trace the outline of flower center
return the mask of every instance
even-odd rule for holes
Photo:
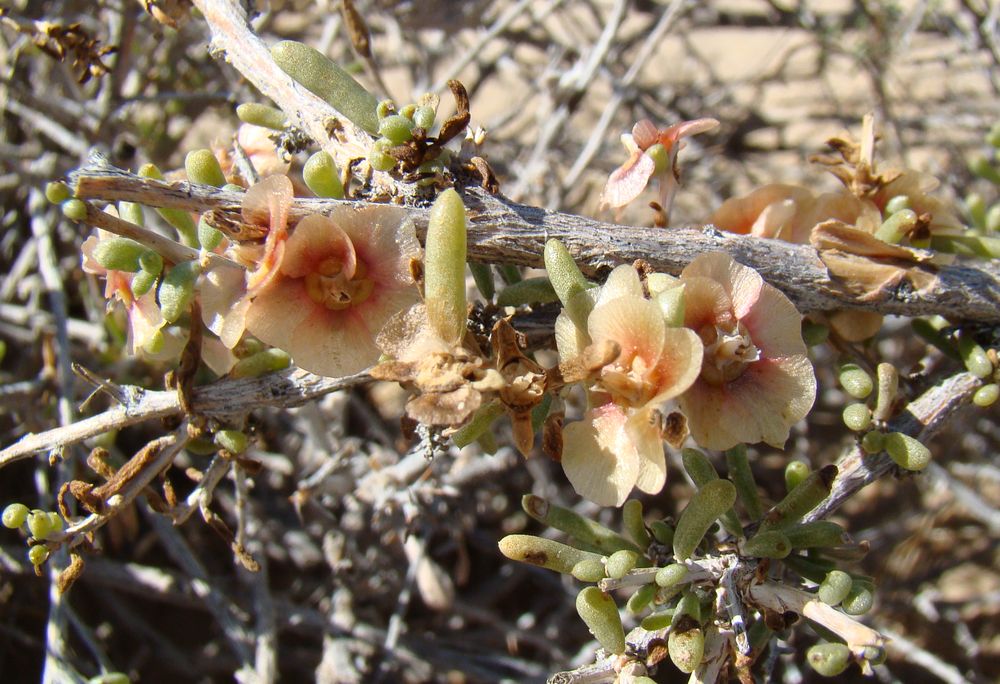
[[[726,330],[716,325],[708,325],[698,331],[704,345],[703,363],[701,377],[711,384],[717,386],[734,380],[741,376],[750,364],[760,359],[760,352],[753,342],[746,327],[740,321],[734,330]]]
[[[335,256],[321,261],[313,272],[307,273],[304,279],[307,293],[312,300],[330,310],[343,310],[366,301],[374,290],[374,281],[365,277],[368,271],[362,262],[358,262],[353,277],[348,280],[343,272],[343,262]]]
[[[613,395],[616,403],[634,407],[639,407],[645,405],[651,397],[656,395],[654,384],[651,377],[651,369],[640,355],[635,355],[631,360],[627,361],[620,359],[604,367],[601,373],[601,386]]]

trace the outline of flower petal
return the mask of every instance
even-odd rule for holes
[[[295,328],[309,316],[321,313],[324,309],[311,300],[306,291],[302,280],[278,276],[253,298],[246,314],[245,321],[246,329],[263,342],[286,351],[293,355],[292,348]]]
[[[583,420],[566,425],[563,432],[562,465],[571,484],[582,497],[602,506],[621,506],[634,486],[639,473],[639,458],[630,437],[625,429],[626,419],[624,413],[616,406],[609,404],[585,413]]]
[[[420,246],[416,239],[413,222],[403,208],[388,206],[369,206],[358,209],[349,207],[339,207],[330,217],[336,225],[344,231],[354,245],[358,260],[364,263],[368,269],[368,276],[381,286],[387,284],[410,287],[412,283],[409,268],[410,259],[420,255]]]
[[[638,456],[639,470],[635,486],[642,491],[651,494],[658,494],[663,488],[666,481],[666,466],[662,442],[658,428],[653,424],[651,410],[642,410],[634,413],[627,421],[627,430],[635,447]]]
[[[661,358],[654,372],[658,392],[647,404],[654,407],[685,392],[699,377],[702,366],[704,348],[700,338],[693,330],[686,328],[666,328]]]
[[[379,350],[375,343],[374,336],[362,316],[353,310],[335,311],[323,310],[321,314],[307,317],[294,328],[291,347],[284,347],[299,367],[318,375],[337,377],[357,373],[374,364],[379,359]]]
[[[749,311],[741,320],[746,327],[754,344],[760,351],[764,358],[772,358],[806,354],[806,346],[802,340],[801,329],[802,317],[789,299],[782,293],[771,285],[765,283],[761,288],[759,298]]]
[[[692,276],[683,278],[684,288],[684,325],[688,328],[697,331],[701,330],[705,327],[719,325],[725,327],[730,327],[736,323],[732,310],[731,302],[722,285],[711,278],[699,276]]]
[[[762,277],[754,270],[736,262],[726,252],[712,252],[697,256],[682,272],[682,278],[698,276],[710,278],[721,284],[731,300],[733,311],[737,318],[742,318],[757,300],[763,281]]]
[[[646,369],[652,369],[658,365],[664,346],[666,328],[660,308],[655,302],[638,297],[629,296],[618,298],[597,307],[592,311],[588,321],[588,329],[591,339],[596,343],[612,341],[618,344],[620,348],[618,362],[628,364],[636,355],[644,360]]]
[[[645,188],[655,171],[655,163],[653,159],[644,153],[636,152],[621,166],[611,173],[601,195],[600,206],[604,207],[619,208],[625,206],[639,196]]]
[[[564,362],[576,359],[590,342],[588,335],[577,327],[566,311],[562,310],[557,317],[554,330],[559,358]]]
[[[643,288],[638,273],[632,265],[620,265],[610,273],[605,283],[600,289],[595,306],[599,306],[611,300],[626,296],[643,298]]]
[[[207,328],[220,337],[225,347],[232,349],[239,341],[245,328],[245,315],[250,299],[245,297],[245,272],[241,269],[220,266],[206,270],[199,280],[198,289],[201,305],[202,319]]]
[[[356,252],[348,235],[328,217],[313,213],[301,220],[287,239],[284,256],[281,262],[281,270],[284,275],[299,278],[316,271],[320,263],[327,259],[333,258],[341,262],[345,280],[353,277],[356,267]]]

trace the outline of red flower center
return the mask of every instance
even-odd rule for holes
[[[358,262],[352,277],[348,278],[343,269],[343,263],[339,258],[331,257],[320,262],[313,271],[305,275],[305,285],[307,293],[312,300],[330,310],[343,310],[366,301],[373,292],[374,282],[366,277],[367,269],[362,262]]]

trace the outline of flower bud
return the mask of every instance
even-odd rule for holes
[[[885,435],[883,448],[897,465],[908,470],[917,471],[923,470],[930,463],[931,455],[929,449],[918,440],[908,435],[896,431]]]
[[[54,181],[47,184],[45,190],[46,199],[53,204],[61,204],[72,197],[72,191],[66,183],[61,181]]]
[[[635,567],[639,559],[639,555],[636,552],[628,550],[621,550],[615,552],[608,557],[605,566],[608,577],[615,579],[620,579]]]
[[[188,152],[185,158],[185,170],[189,181],[221,188],[227,182],[219,162],[211,151],[207,149],[199,149]]]
[[[546,242],[543,253],[546,271],[553,287],[567,313],[579,330],[587,332],[587,321],[594,302],[587,296],[577,296],[591,287],[590,283],[585,279],[564,245],[553,237]]]
[[[441,193],[435,201],[431,209],[425,245],[425,299],[429,322],[443,340],[450,344],[460,344],[466,330],[467,306],[465,291],[466,233],[466,212],[460,196],[453,188]]]
[[[680,515],[673,541],[673,549],[676,560],[684,560],[690,557],[702,540],[712,523],[733,506],[736,499],[736,488],[731,482],[724,480],[715,480],[707,483],[695,493],[688,505]]]
[[[37,567],[43,564],[47,559],[49,555],[47,547],[43,545],[34,545],[28,551],[28,558],[32,565]]]
[[[811,472],[810,468],[804,461],[790,461],[786,466],[784,474],[786,492],[790,491],[800,484]]]
[[[983,408],[988,407],[995,403],[1000,396],[1000,387],[995,383],[989,383],[977,389],[973,396],[973,403],[978,406]]]
[[[418,106],[413,115],[413,121],[416,126],[422,128],[426,131],[430,131],[434,124],[436,115],[435,111],[431,106]]]
[[[367,159],[369,164],[374,170],[388,172],[395,168],[396,164],[396,159],[385,153],[373,148],[370,152]]]
[[[592,634],[606,651],[616,654],[625,653],[625,636],[617,606],[611,596],[601,591],[596,587],[591,586],[583,589],[578,595],[576,601],[576,609]]]
[[[655,300],[663,314],[665,324],[669,327],[680,327],[683,325],[685,313],[685,301],[684,297],[685,289],[685,284],[680,284],[673,287],[663,290],[656,295]]]
[[[852,584],[851,589],[847,596],[842,602],[841,606],[845,613],[855,616],[867,613],[872,607],[874,603],[874,596],[873,587],[869,583],[855,579]]]
[[[159,301],[163,318],[169,323],[175,322],[189,309],[195,294],[195,282],[202,269],[196,261],[188,261],[177,264],[171,268],[164,278],[159,289]]]
[[[603,579],[607,576],[604,563],[599,559],[587,559],[576,563],[571,570],[572,576],[578,580],[585,582],[597,582]]]
[[[834,522],[821,520],[795,525],[783,530],[793,548],[818,548],[836,546],[845,543],[845,534],[843,528]]]
[[[29,514],[29,510],[24,504],[18,503],[12,503],[5,508],[2,514],[2,524],[9,529],[16,529],[22,526],[26,521]]]
[[[792,548],[791,542],[783,532],[776,530],[763,530],[744,542],[742,549],[743,554],[751,557],[780,559],[788,556]]]
[[[851,652],[847,645],[840,643],[822,643],[810,647],[807,652],[807,660],[812,668],[820,675],[828,677],[834,677],[844,672],[851,660]]]
[[[241,454],[245,452],[248,445],[248,437],[244,432],[236,430],[219,430],[214,435],[214,440],[215,444],[233,454]]]
[[[378,134],[387,139],[394,145],[400,145],[405,143],[412,139],[412,130],[414,127],[414,122],[401,114],[387,116],[378,123]]]
[[[49,533],[50,535],[61,532],[64,528],[64,522],[61,516],[56,512],[52,511],[48,513],[50,530]]]
[[[832,570],[826,576],[818,587],[817,594],[820,600],[829,605],[835,606],[841,603],[848,595],[852,587],[853,580],[848,573],[838,570]]]
[[[688,568],[682,564],[675,563],[659,568],[655,576],[655,583],[661,587],[670,587],[680,584],[686,577],[688,573]]]
[[[958,345],[959,349],[959,353],[967,370],[978,378],[983,379],[990,377],[993,373],[993,365],[985,351],[976,341],[971,334],[964,331],[959,336]]]
[[[395,113],[396,111],[395,103],[390,98],[379,102],[376,108],[376,114],[379,119],[382,119]]]
[[[528,278],[512,284],[501,290],[497,298],[497,306],[519,306],[529,304],[543,304],[558,301],[558,297],[548,277],[543,276],[539,277]]]
[[[86,202],[78,199],[69,199],[61,205],[62,214],[71,220],[76,221],[81,221],[85,220],[87,216],[88,206]]]
[[[311,191],[318,197],[338,199],[343,199],[345,194],[344,188],[340,178],[339,172],[333,158],[328,152],[322,150],[310,156],[303,168],[303,179]]]
[[[508,535],[501,539],[498,545],[502,554],[510,559],[545,568],[566,574],[571,574],[574,567],[580,562],[586,560],[596,560],[603,563],[602,558],[599,554],[581,550],[559,542],[530,535]]]
[[[199,220],[197,228],[197,233],[198,241],[202,249],[210,252],[215,250],[225,237],[223,233],[209,224],[203,215]]]
[[[106,269],[134,273],[140,269],[140,256],[147,251],[146,247],[131,239],[119,237],[110,237],[99,240],[95,246],[92,253],[95,260]]]
[[[880,452],[883,450],[885,441],[885,434],[874,430],[865,434],[862,438],[861,443],[861,447],[864,452],[868,454],[875,454]]]
[[[33,509],[27,518],[27,524],[31,536],[38,540],[44,540],[52,531],[52,522],[47,512],[37,509]]]
[[[911,232],[917,224],[917,215],[913,210],[905,209],[890,215],[875,232],[875,237],[878,239],[888,243],[898,243]]]
[[[278,66],[295,80],[331,105],[346,118],[369,133],[374,134],[378,131],[378,119],[376,113],[378,100],[346,72],[318,51],[302,43],[286,40],[271,46],[271,54]]]
[[[670,154],[666,149],[662,143],[655,143],[645,150],[645,154],[653,160],[655,165],[654,170],[654,174],[663,174],[670,170]]]
[[[289,367],[291,362],[289,354],[281,349],[266,349],[239,360],[230,371],[230,377],[237,378],[258,377],[267,373],[279,371]]]
[[[856,403],[848,405],[843,411],[842,418],[844,423],[851,431],[860,432],[867,429],[870,425],[872,416],[871,411],[867,405],[862,403]]]
[[[280,131],[287,127],[287,118],[281,110],[264,104],[256,103],[243,103],[237,106],[236,111],[237,117],[245,123],[270,129]]]
[[[840,368],[839,381],[847,394],[856,399],[864,399],[872,392],[874,385],[871,376],[857,365],[849,362]]]
[[[884,213],[887,215],[892,215],[904,210],[911,209],[911,203],[910,198],[906,195],[898,195],[889,199],[885,206]]]
[[[157,279],[159,274],[140,269],[132,280],[131,285],[131,289],[134,296],[141,297],[150,291],[154,285]]]
[[[644,524],[642,503],[637,499],[628,499],[622,507],[623,527],[629,538],[637,544],[640,549],[646,549],[652,541],[652,539]]]

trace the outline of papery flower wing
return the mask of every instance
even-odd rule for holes
[[[592,311],[588,320],[588,329],[591,339],[595,342],[613,341],[620,346],[619,361],[628,364],[637,356],[643,359],[646,369],[650,371],[657,366],[664,348],[666,328],[660,308],[655,302],[638,297],[627,296],[615,299],[597,307]]]
[[[624,164],[611,173],[601,196],[600,207],[620,208],[628,204],[639,196],[645,188],[655,171],[655,161],[649,156],[636,149]]]
[[[322,314],[326,309],[318,305],[310,298],[301,279],[294,279],[280,276],[273,280],[255,296],[245,314],[245,328],[262,341],[270,345],[286,351],[294,357],[294,331],[301,322],[310,316]]]
[[[812,193],[805,188],[784,184],[768,184],[754,190],[746,196],[726,199],[708,218],[707,222],[723,230],[741,234],[750,234],[759,218],[766,208],[776,203],[791,201],[798,211],[808,206],[812,199]]]
[[[265,242],[264,253],[254,270],[247,275],[247,283],[249,291],[254,291],[267,284],[277,271],[283,257],[285,241],[287,237],[287,222],[293,196],[292,183],[285,175],[273,175],[267,177],[252,187],[245,193],[242,205],[242,216],[246,222],[258,225],[268,225],[269,229]]]
[[[746,327],[754,344],[760,351],[764,358],[774,358],[783,356],[804,355],[807,349],[801,334],[801,323],[802,317],[789,299],[783,293],[765,282],[760,291],[760,296],[741,321]]]
[[[693,330],[686,328],[666,328],[664,338],[664,344],[659,362],[653,373],[656,383],[657,393],[649,402],[648,406],[654,407],[678,396],[690,388],[701,373],[704,348],[700,338]]]
[[[738,319],[743,317],[758,299],[763,282],[762,277],[754,270],[736,262],[726,252],[711,252],[697,256],[682,272],[682,278],[695,277],[706,277],[719,283],[730,298],[733,312]]]
[[[243,334],[245,327],[245,317],[250,301],[246,296],[245,273],[242,269],[218,266],[204,271],[199,281],[198,290],[200,299],[202,319],[207,328],[217,335],[229,350],[236,346]]]
[[[666,466],[662,441],[659,431],[653,420],[652,412],[647,408],[633,413],[628,419],[626,428],[638,455],[639,471],[636,480],[635,486],[642,491],[651,494],[658,494],[663,488],[666,481]]]
[[[642,119],[633,126],[631,134],[631,146],[623,140],[627,151],[631,154],[634,148],[644,151],[658,142],[659,135],[659,131],[654,123],[648,119]]]
[[[719,124],[718,120],[711,118],[701,118],[699,119],[679,122],[668,127],[660,131],[659,141],[669,150],[675,143],[683,138],[699,134],[716,128]]]
[[[561,361],[566,362],[576,359],[590,342],[589,336],[578,328],[564,309],[557,317],[554,328],[557,349]]]
[[[640,298],[644,296],[641,282],[638,273],[635,268],[630,265],[621,265],[612,270],[605,283],[600,289],[594,306],[600,306],[614,299],[621,297],[633,297]]]
[[[347,235],[353,243],[357,256],[368,268],[368,276],[376,281],[378,287],[410,287],[412,283],[409,267],[409,260],[420,255],[420,246],[416,239],[414,226],[405,209],[388,206],[371,206],[363,208],[340,207],[330,217]]]
[[[631,438],[626,429],[626,415],[611,403],[586,413],[581,421],[568,424],[563,431],[563,441],[562,464],[568,479],[579,495],[599,505],[606,506],[621,506],[634,486],[640,470],[639,458]]]
[[[135,354],[137,350],[144,348],[158,331],[162,329],[166,323],[156,300],[155,291],[151,290],[141,297],[133,299],[127,307],[129,330],[127,350],[129,354]]]
[[[357,373],[374,364],[380,355],[372,332],[361,313],[352,309],[341,311],[323,311],[320,315],[309,316],[294,327],[292,347],[286,349],[298,366],[319,375],[335,377]]]
[[[282,274],[295,278],[301,278],[316,271],[323,260],[334,259],[340,263],[343,277],[348,280],[354,275],[357,263],[355,250],[351,240],[345,232],[328,217],[316,214],[312,214],[302,219],[288,238],[285,244],[285,252],[280,268]]]
[[[683,278],[684,288],[684,326],[698,332],[708,326],[720,325],[724,327],[730,327],[736,324],[736,320],[733,314],[731,300],[722,285],[711,278],[700,276],[687,276]]]

